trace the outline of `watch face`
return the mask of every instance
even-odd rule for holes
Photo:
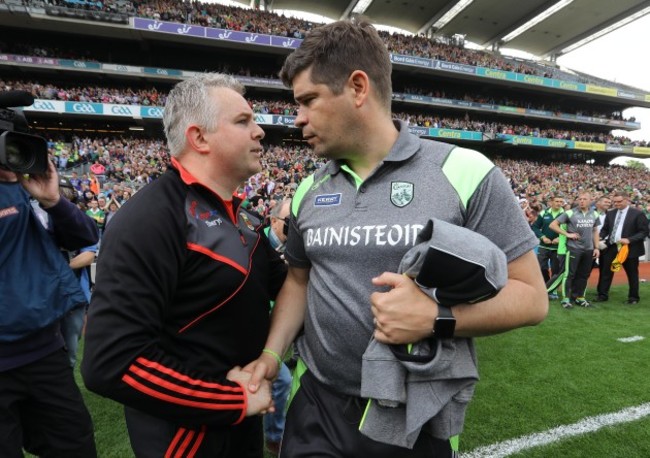
[[[455,318],[451,317],[439,317],[435,320],[434,335],[435,337],[444,338],[452,338],[454,334],[456,322]]]

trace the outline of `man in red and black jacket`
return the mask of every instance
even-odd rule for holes
[[[242,181],[260,170],[261,140],[264,134],[242,94],[244,88],[233,77],[217,74],[205,74],[180,82],[169,95],[163,120],[174,167],[131,198],[114,218],[102,242],[95,289],[90,306],[82,371],[87,388],[124,404],[131,445],[137,457],[263,457],[261,414],[273,410],[269,382],[253,395],[246,387],[250,374],[239,369],[261,353],[269,329],[269,306],[283,282],[287,269],[262,232],[262,219],[242,208],[240,199],[232,196]]]

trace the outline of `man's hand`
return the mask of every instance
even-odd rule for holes
[[[255,394],[264,382],[271,382],[276,379],[279,373],[279,365],[277,360],[272,355],[262,352],[258,359],[246,365],[242,370],[250,374],[250,378],[248,386],[248,390]]]
[[[238,365],[228,372],[226,379],[240,383],[247,392],[247,407],[246,416],[260,415],[275,412],[275,409],[271,395],[271,382],[267,380],[262,380],[256,392],[252,392],[248,387],[250,382],[251,373],[242,370]]]
[[[618,243],[622,244],[623,245],[629,245],[630,243],[629,239],[627,238],[621,238]]]
[[[372,280],[374,286],[388,286],[393,288],[389,291],[372,293],[370,297],[375,323],[375,330],[374,337],[380,342],[390,344],[403,344],[416,342],[431,335],[434,321],[437,315],[437,306],[434,301],[423,293],[413,280],[404,275],[386,272]]]
[[[43,174],[37,174],[26,176],[22,174],[15,174],[23,186],[30,194],[30,195],[40,203],[42,207],[46,209],[52,207],[58,203],[60,198],[59,189],[59,180],[57,172],[52,162],[48,160],[48,170]]]

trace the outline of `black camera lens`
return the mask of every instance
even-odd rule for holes
[[[17,173],[44,173],[47,169],[47,141],[41,137],[21,133],[5,131],[0,136],[0,165],[8,169]]]
[[[11,170],[20,171],[29,169],[35,163],[33,155],[22,153],[26,150],[25,145],[21,145],[20,142],[10,141],[5,145],[6,149],[6,157],[7,165]]]

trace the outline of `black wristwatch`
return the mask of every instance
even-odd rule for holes
[[[440,338],[452,338],[454,335],[456,320],[450,308],[438,305],[438,315],[434,322],[433,333],[435,337]]]

